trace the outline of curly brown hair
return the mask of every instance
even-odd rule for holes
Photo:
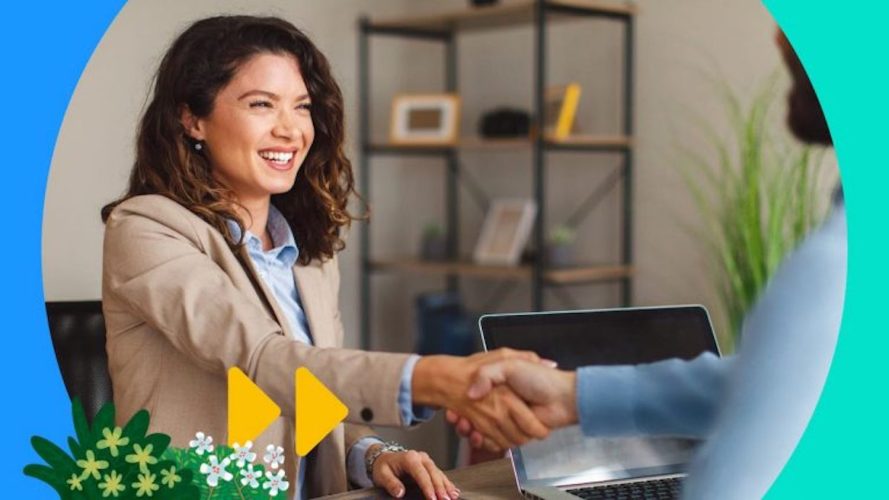
[[[223,234],[234,249],[243,243],[244,227],[235,210],[238,205],[233,192],[213,178],[207,157],[195,149],[180,119],[183,105],[196,117],[206,117],[212,112],[215,97],[247,60],[260,53],[289,54],[297,59],[312,102],[311,115],[315,131],[315,139],[297,175],[294,186],[287,192],[272,196],[271,202],[285,217],[300,244],[299,262],[304,265],[315,259],[328,259],[345,246],[339,231],[357,218],[346,209],[351,195],[357,196],[351,164],[343,151],[344,133],[343,98],[326,59],[305,34],[288,22],[275,17],[221,16],[197,21],[180,34],[166,53],[155,76],[153,91],[138,128],[136,155],[126,194],[101,209],[102,219],[105,223],[115,207],[131,197],[147,194],[159,194],[174,200],[200,217]],[[235,240],[226,223],[228,219],[237,221],[242,235],[240,242]]]

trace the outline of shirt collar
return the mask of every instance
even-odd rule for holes
[[[289,267],[294,265],[299,255],[299,250],[292,231],[286,219],[274,205],[270,205],[267,224],[268,230],[274,246],[271,250],[263,253],[261,239],[248,230],[244,238],[246,244],[250,250],[271,255]],[[229,219],[225,221],[233,237],[237,242],[241,237],[241,231],[238,225],[234,220]]]

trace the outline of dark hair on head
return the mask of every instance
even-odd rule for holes
[[[307,36],[287,21],[275,17],[222,16],[198,20],[178,36],[165,55],[155,76],[153,92],[138,128],[136,155],[126,195],[102,208],[102,219],[105,223],[115,207],[131,197],[147,194],[160,194],[178,202],[219,230],[234,248],[238,246],[227,226],[226,219],[234,219],[244,229],[236,214],[237,202],[233,193],[214,178],[207,157],[194,149],[181,122],[181,111],[185,105],[195,117],[206,117],[211,113],[217,93],[231,81],[238,69],[251,57],[261,53],[290,54],[297,60],[312,103],[311,116],[315,131],[314,141],[298,173],[293,188],[287,192],[272,196],[272,202],[283,214],[300,243],[299,262],[305,264],[314,259],[328,259],[345,246],[339,230],[355,219],[347,209],[349,197],[355,193],[351,163],[343,152],[344,128],[342,93],[332,76],[328,62]]]

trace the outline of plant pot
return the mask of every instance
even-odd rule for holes
[[[547,247],[546,257],[548,266],[557,268],[562,267],[568,267],[574,264],[575,260],[574,249],[572,245],[552,245]]]
[[[423,260],[436,261],[444,261],[448,260],[447,243],[446,239],[441,237],[425,237],[421,242],[420,256]]]

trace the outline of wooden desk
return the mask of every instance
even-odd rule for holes
[[[462,492],[461,497],[472,500],[518,500],[523,499],[517,489],[511,465],[509,459],[501,459],[451,471],[446,474]],[[391,498],[381,488],[369,488],[323,497],[329,500],[368,500],[380,498]]]

